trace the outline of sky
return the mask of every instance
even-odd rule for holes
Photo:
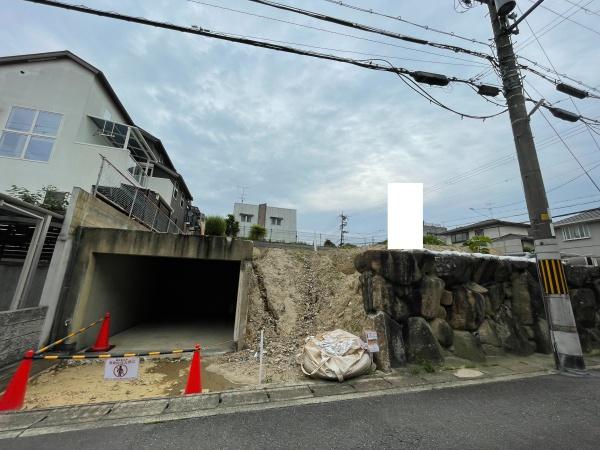
[[[524,198],[508,114],[482,121],[463,118],[438,107],[408,89],[396,75],[352,66],[67,11],[17,0],[1,0],[0,55],[69,50],[103,71],[137,125],[161,138],[178,171],[183,175],[198,207],[208,215],[227,215],[244,192],[245,202],[297,209],[300,236],[338,234],[340,212],[348,215],[349,237],[356,242],[385,240],[387,183],[395,182],[424,182],[424,220],[451,228],[491,217],[527,221]],[[244,0],[78,0],[74,3],[189,26],[310,46],[328,48],[320,51],[358,59],[381,58],[403,68],[439,73],[467,79],[483,74],[482,82],[499,85],[499,79],[484,59],[351,29]],[[547,0],[523,23],[514,39],[517,54],[550,68],[547,56],[559,72],[600,90],[599,49],[600,0]],[[534,113],[531,122],[553,216],[600,206],[600,193],[540,113]],[[420,1],[346,0],[344,2],[487,43],[492,33],[486,6],[477,5],[465,11],[452,0]],[[280,2],[419,38],[489,53],[489,46],[420,28],[400,21],[342,7],[324,0]],[[543,112],[596,183],[600,185],[600,138],[580,124],[562,121]],[[450,108],[472,115],[492,115],[504,109],[485,100],[465,84],[451,84],[446,87],[423,87]],[[532,98],[543,98],[573,112],[574,103],[547,81],[525,70],[526,89]],[[600,99],[573,100],[583,116],[600,118]],[[518,0],[518,5],[524,12],[534,1]],[[535,31],[543,50],[533,37]],[[568,17],[565,21],[552,11]]]

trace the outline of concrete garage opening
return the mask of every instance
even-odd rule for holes
[[[252,242],[238,239],[157,233],[141,231],[81,227],[74,244],[53,321],[49,342],[76,331],[103,316],[108,310],[111,314],[111,341],[119,347],[114,351],[139,351],[170,350],[174,348],[191,347],[197,343],[214,351],[238,350],[243,349],[248,307],[247,286],[253,251]],[[67,346],[76,351],[90,347],[95,341],[96,332],[84,332],[67,340]],[[221,347],[216,345],[225,342]]]
[[[118,351],[135,351],[193,347],[197,342],[210,351],[224,351],[233,349],[234,331],[240,268],[240,261],[229,261],[108,254],[96,253],[90,292],[85,310],[79,312],[88,318],[99,317],[106,311],[111,312],[111,342]]]

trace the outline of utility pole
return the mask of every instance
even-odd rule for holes
[[[348,216],[343,214],[343,210],[339,217],[341,221],[340,224],[340,248],[344,243],[344,234],[348,233],[345,229],[348,223]]]
[[[555,356],[556,365],[559,370],[581,369],[585,368],[581,347],[570,300],[566,278],[548,208],[548,202],[526,107],[521,78],[511,39],[511,28],[508,22],[508,15],[516,3],[506,0],[478,0],[488,5],[505,96],[507,102],[530,222],[535,245],[538,273]]]

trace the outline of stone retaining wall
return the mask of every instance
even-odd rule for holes
[[[381,352],[375,357],[378,367],[384,370],[404,365],[408,362],[443,362],[445,356],[451,355],[482,362],[489,356],[500,356],[506,353],[528,355],[534,352],[553,353],[535,263],[524,259],[481,256],[448,252],[370,250],[356,256],[355,267],[360,273],[364,307],[368,317],[366,326],[379,332]],[[571,299],[584,353],[600,347],[600,268],[568,266],[566,272],[571,294]]]
[[[35,307],[9,311],[0,311],[0,368],[4,366],[20,360],[24,353],[30,349],[37,349],[38,342],[41,329],[46,313],[46,307]]]

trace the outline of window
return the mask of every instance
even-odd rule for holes
[[[484,230],[482,229],[477,229],[474,231],[475,235],[476,236],[484,236]]]
[[[54,143],[62,118],[61,114],[42,111],[19,107],[13,107],[8,118],[5,128],[0,138],[0,157],[6,157],[37,161],[48,161],[52,152]]]
[[[590,238],[589,227],[584,222],[580,224],[569,225],[562,228],[563,241],[572,240]]]
[[[240,220],[241,222],[250,223],[252,220],[253,215],[247,214],[240,214]]]
[[[282,220],[284,219],[277,217],[270,217],[271,221],[271,225],[276,225],[280,226],[282,224]]]
[[[451,242],[454,243],[458,243],[463,242],[468,240],[468,232],[461,232],[463,233],[459,233],[451,235]]]

